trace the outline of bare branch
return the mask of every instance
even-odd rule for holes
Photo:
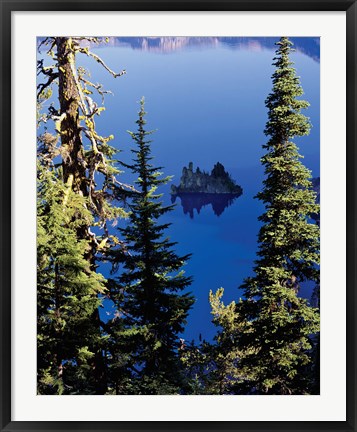
[[[57,78],[58,78],[58,74],[54,74],[52,75],[51,75],[46,83],[42,83],[37,86],[37,90],[38,90],[37,94],[37,98],[39,98],[39,97],[44,90],[50,86],[53,81]]]
[[[74,37],[71,39],[77,42],[79,41],[86,41],[98,44],[101,43],[101,39],[103,38],[95,37],[87,37],[83,36],[85,37]]]
[[[52,37],[47,37],[42,41],[41,41],[37,48],[37,49],[40,54],[40,50],[41,46],[45,46],[49,45],[50,40],[51,42],[50,48],[47,50],[47,54],[51,56],[52,57],[54,57],[53,49],[56,43],[56,38]]]
[[[54,65],[45,67],[43,65],[43,60],[39,60],[37,63],[37,75],[42,74],[46,76],[48,76],[48,81],[45,83],[40,83],[37,87],[38,92],[37,94],[37,98],[39,98],[40,94],[47,88],[48,88],[55,79],[58,78],[59,74],[58,73],[53,71],[55,67]]]
[[[53,38],[47,37],[42,41],[40,42],[37,48],[39,53],[40,51],[41,46],[45,46],[47,45],[49,40]]]
[[[121,72],[117,73],[116,73],[108,67],[100,57],[92,52],[85,48],[79,48],[79,52],[83,53],[84,54],[93,58],[100,64],[115,78],[123,75],[126,74],[126,70],[122,70]]]
[[[83,82],[84,84],[93,88],[101,95],[102,99],[102,104],[104,104],[104,94],[113,94],[112,92],[108,90],[104,90],[102,84],[95,84],[90,81],[86,79],[81,76],[80,78],[79,76],[79,80]]]
[[[136,193],[140,193],[135,187],[118,181],[115,176],[112,176],[111,179],[114,185],[115,184],[116,184],[120,186],[120,188],[129,190]]]

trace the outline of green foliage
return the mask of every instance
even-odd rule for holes
[[[100,84],[92,84],[88,71],[76,66],[77,53],[91,57],[115,77],[123,75],[112,72],[99,57],[81,44],[83,38],[56,37],[43,40],[54,65],[46,66],[40,59],[37,70],[48,80],[38,85],[37,124],[47,123],[43,134],[38,137],[37,225],[38,394],[197,394],[319,394],[319,311],[298,295],[301,283],[314,282],[319,300],[319,227],[310,219],[320,211],[311,182],[311,173],[304,166],[293,139],[308,134],[311,126],[308,118],[301,113],[309,104],[301,99],[303,92],[289,57],[292,43],[286,38],[281,38],[274,61],[273,90],[266,100],[268,115],[265,133],[269,138],[262,161],[265,171],[264,187],[257,197],[265,206],[258,238],[259,246],[253,276],[243,281],[244,299],[224,306],[222,288],[209,296],[214,322],[218,328],[214,343],[187,343],[180,337],[194,299],[186,290],[192,280],[182,269],[189,256],[178,256],[174,250],[176,245],[165,233],[170,224],[160,222],[161,218],[172,210],[173,206],[164,206],[157,191],[171,177],[162,177],[161,169],[152,165],[150,132],[146,131],[144,102],[142,98],[136,132],[129,132],[136,146],[132,163],[124,166],[137,177],[135,188],[118,181],[117,176],[122,173],[115,158],[118,151],[109,144],[113,136],[103,137],[96,131],[95,118],[105,110],[92,95],[97,92],[102,98],[105,92]],[[100,319],[99,310],[105,297],[115,308],[114,316],[106,323]],[[100,261],[111,261],[116,278],[105,280],[98,269]],[[226,180],[233,188],[234,183],[219,162],[212,171],[211,177]],[[128,224],[114,232],[110,225],[127,216]],[[42,113],[45,102],[51,100],[48,112]],[[53,91],[58,87],[58,105],[54,100]],[[91,43],[98,43],[98,38],[84,38]]]
[[[185,393],[193,395],[219,394],[215,380],[214,374],[215,362],[214,364],[215,347],[211,344],[205,341],[200,342],[198,345],[193,341],[189,343],[184,342],[179,349],[180,359],[185,371]]]
[[[266,100],[268,119],[265,134],[271,138],[264,147],[267,152],[262,159],[265,171],[264,189],[256,196],[265,204],[265,213],[258,218],[263,223],[258,236],[259,247],[254,270],[256,275],[246,279],[242,287],[246,298],[237,304],[233,315],[233,305],[223,306],[218,302],[222,291],[210,298],[216,324],[222,327],[217,339],[219,350],[227,350],[234,355],[236,371],[229,371],[228,392],[267,394],[303,394],[312,392],[318,378],[306,373],[311,364],[312,336],[319,331],[319,318],[318,309],[311,307],[306,300],[298,297],[300,284],[307,281],[319,284],[319,226],[311,222],[311,216],[319,212],[319,207],[316,203],[316,195],[312,190],[311,173],[301,162],[297,147],[290,139],[308,134],[310,129],[309,120],[300,111],[308,106],[308,102],[298,99],[303,92],[289,57],[292,43],[284,36],[278,43],[274,64],[276,69],[273,75],[273,90]],[[218,372],[227,367],[218,365]]]
[[[115,77],[120,75],[110,70],[101,59],[87,48],[81,48],[82,39],[92,43],[99,42],[94,38],[48,37],[40,44],[48,47],[47,53],[51,58],[52,66],[45,66],[44,59],[38,60],[38,74],[46,79],[38,85],[37,103],[39,127],[45,122],[44,132],[38,138],[38,319],[38,391],[42,394],[104,394],[107,388],[104,353],[108,339],[101,322],[98,309],[106,292],[106,281],[97,269],[99,261],[104,260],[108,251],[118,247],[120,239],[109,230],[109,224],[127,216],[122,201],[131,187],[118,181],[116,176],[121,173],[114,158],[118,151],[108,144],[114,136],[102,137],[96,130],[95,119],[104,110],[91,95],[96,91],[102,99],[105,92],[101,85],[89,82],[89,73],[75,63],[79,52],[93,58]],[[40,112],[48,99],[52,99],[47,112]],[[54,90],[58,91],[56,100]]]
[[[93,219],[85,204],[85,199],[67,189],[56,172],[47,170],[38,162],[37,237],[37,267],[38,365],[38,393],[43,394],[72,394],[79,391],[92,391],[90,374],[93,354],[88,348],[101,338],[92,322],[93,314],[101,303],[99,296],[106,291],[104,278],[91,269],[86,257],[90,245],[87,240],[78,240],[77,229],[83,223],[89,224]],[[65,206],[64,197],[70,194]]]
[[[309,120],[300,112],[310,104],[297,98],[304,94],[289,57],[292,43],[284,36],[278,43],[277,56],[274,63],[276,69],[273,75],[273,89],[266,101],[268,112],[268,120],[265,131],[270,138],[264,148],[268,151],[262,159],[266,176],[263,190],[256,196],[265,204],[266,212],[259,218],[263,225],[258,235],[259,247],[254,277],[246,280],[244,286],[246,300],[237,307],[238,316],[250,319],[252,326],[251,332],[242,337],[243,347],[248,348],[254,346],[255,352],[245,354],[241,361],[242,366],[250,369],[252,375],[248,382],[257,393],[298,394],[310,392],[310,383],[305,380],[303,369],[310,362],[311,336],[319,331],[319,319],[318,310],[310,306],[306,300],[298,297],[300,283],[307,281],[319,282],[319,227],[311,221],[311,215],[319,212],[319,207],[316,203],[316,195],[312,190],[311,173],[301,162],[297,146],[289,140],[297,136],[308,135],[310,128]]]
[[[144,100],[142,98],[138,121],[138,132],[129,132],[137,147],[133,151],[134,156],[133,165],[126,165],[137,177],[136,183],[139,191],[133,194],[130,206],[129,224],[120,230],[127,245],[127,253],[116,256],[116,264],[122,264],[122,272],[111,285],[111,296],[122,316],[110,324],[113,343],[111,354],[116,361],[112,370],[113,376],[118,392],[128,393],[132,391],[138,394],[174,394],[179,392],[183,380],[177,350],[179,345],[178,336],[183,330],[188,312],[193,303],[193,298],[189,293],[179,293],[191,284],[191,278],[184,275],[182,268],[189,255],[179,257],[173,250],[175,243],[165,236],[165,230],[169,227],[169,223],[159,224],[160,217],[171,210],[172,206],[165,207],[160,200],[161,195],[156,193],[157,188],[169,181],[169,177],[161,178],[160,168],[154,167],[151,163],[151,141],[146,138],[152,133],[145,130],[145,122]],[[123,376],[131,381],[131,390],[126,387],[118,389]]]
[[[197,346],[192,342],[182,351],[181,358],[186,370],[192,394],[210,394],[212,395],[235,394],[235,386],[243,380],[244,376],[239,366],[239,361],[241,356],[241,352],[237,340],[237,335],[244,331],[249,331],[250,322],[244,321],[237,324],[236,309],[236,304],[233,300],[229,305],[225,306],[222,301],[224,291],[221,287],[215,294],[210,290],[209,298],[214,324],[220,328],[212,344],[204,341]]]

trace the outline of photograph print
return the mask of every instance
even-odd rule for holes
[[[277,37],[113,37],[67,36],[37,37],[37,395],[320,395],[320,67],[320,39],[316,37]]]

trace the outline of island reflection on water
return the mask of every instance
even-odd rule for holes
[[[184,215],[188,214],[192,220],[194,217],[194,210],[196,210],[199,215],[201,210],[204,206],[211,205],[214,214],[218,217],[225,211],[225,209],[232,205],[236,199],[241,195],[239,194],[215,193],[181,193],[179,194],[171,195],[171,202],[174,204],[176,201],[177,197],[179,197],[181,201],[181,205],[183,209]]]

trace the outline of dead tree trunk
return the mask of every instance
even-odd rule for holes
[[[86,165],[81,133],[80,118],[81,96],[75,74],[75,52],[72,39],[67,37],[58,37],[56,39],[59,82],[59,100],[60,106],[59,119],[56,125],[58,131],[61,137],[61,148],[63,177],[64,183],[68,185],[74,192],[86,197],[89,195],[88,181],[86,173]],[[95,394],[104,394],[107,390],[105,364],[102,352],[102,347],[95,344],[89,348],[94,352],[93,362],[95,389]],[[96,247],[92,238],[89,234],[89,226],[82,226],[77,229],[78,240],[86,239],[90,245],[90,249],[85,257],[89,262],[91,270],[95,270],[95,251]],[[92,324],[100,334],[101,331],[99,316],[99,312],[96,310],[91,318]]]

